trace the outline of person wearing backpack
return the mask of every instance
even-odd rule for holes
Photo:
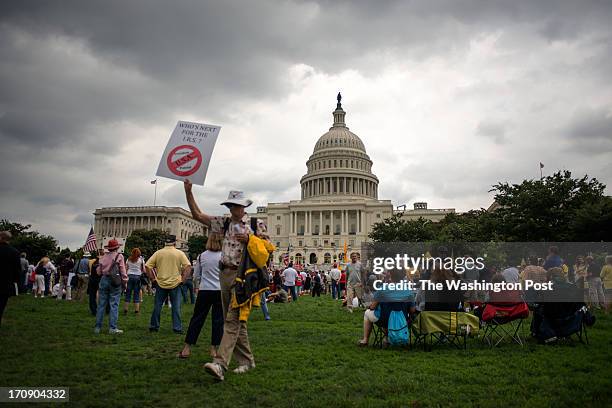
[[[221,203],[229,209],[231,217],[218,216],[216,217],[205,214],[199,209],[192,192],[192,183],[186,178],[184,184],[187,201],[193,217],[214,232],[222,234],[224,238],[222,248],[222,268],[220,274],[221,302],[225,319],[224,326],[224,331],[217,357],[210,363],[205,364],[205,370],[219,381],[223,381],[232,356],[236,358],[238,366],[233,372],[237,374],[245,373],[255,367],[254,357],[251,350],[249,341],[246,321],[240,320],[240,309],[230,307],[232,292],[241,262],[252,234],[264,240],[269,240],[265,225],[262,221],[249,217],[244,210],[252,204],[252,200],[245,197],[243,191],[230,191],[228,199]]]
[[[385,289],[374,291],[373,300],[364,313],[363,332],[363,338],[359,340],[358,346],[367,346],[374,324],[380,326],[385,333],[384,345],[405,345],[409,343],[410,339],[410,316],[415,313],[414,293],[409,289],[395,290]],[[395,269],[390,272],[390,279],[391,283],[399,283],[406,277],[405,270]]]
[[[119,305],[122,287],[126,287],[128,279],[126,268],[123,255],[117,251],[120,247],[119,242],[115,239],[111,239],[105,248],[109,251],[100,259],[97,274],[101,277],[99,287],[99,303],[97,309],[96,322],[94,332],[99,335],[102,325],[107,304],[110,304],[109,323],[109,334],[120,334],[124,331],[117,328],[118,315]]]

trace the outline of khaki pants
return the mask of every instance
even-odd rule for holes
[[[359,298],[360,303],[363,296],[363,290],[362,286],[359,286],[351,284],[347,284],[347,289],[346,304],[348,308],[352,308],[353,306],[352,300],[355,297]]]
[[[221,297],[223,313],[225,317],[223,336],[218,351],[218,357],[214,358],[214,362],[220,364],[227,371],[233,354],[239,365],[254,365],[254,358],[251,351],[249,342],[246,322],[239,321],[239,309],[230,309],[231,295],[231,289],[238,271],[225,268],[220,275]]]
[[[74,299],[79,301],[84,300],[88,285],[89,276],[84,274],[77,274],[77,286],[75,294]]]

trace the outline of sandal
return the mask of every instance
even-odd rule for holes
[[[357,344],[360,347],[366,347],[368,346],[368,342],[363,342],[363,340],[359,340]]]
[[[182,351],[177,354],[177,358],[182,359],[188,359],[190,356],[190,354],[183,354],[183,352]]]

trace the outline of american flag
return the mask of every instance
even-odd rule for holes
[[[289,262],[289,255],[291,248],[291,246],[290,243],[287,249],[287,252],[283,254],[283,264],[286,266],[288,266]]]
[[[94,232],[93,227],[91,227],[90,231],[87,237],[84,247],[83,247],[85,251],[91,252],[95,252],[97,248],[97,243],[96,236]]]

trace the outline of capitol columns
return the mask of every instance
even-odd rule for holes
[[[323,210],[320,210],[319,215],[320,215],[319,230],[319,235],[323,235],[323,230],[324,232],[323,225]]]
[[[363,210],[360,210],[360,223],[359,227],[360,233],[364,234],[363,233],[364,231],[364,227],[363,227],[365,215]]]

